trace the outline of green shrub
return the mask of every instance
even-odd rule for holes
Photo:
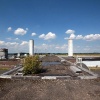
[[[39,56],[30,56],[25,58],[24,59],[24,63],[23,64],[24,68],[23,71],[25,75],[28,74],[35,74],[39,73],[41,69],[40,66],[41,62],[39,60]]]

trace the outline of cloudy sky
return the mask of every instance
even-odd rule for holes
[[[27,52],[29,51],[28,42],[30,39],[34,39],[35,43],[35,51],[36,53],[40,52],[44,52],[49,53],[47,52],[56,53],[67,53],[67,48],[68,38],[69,38],[73,39],[74,45],[74,52],[79,53],[83,53],[100,52],[100,0],[0,0],[0,48],[8,48],[9,52],[9,53],[14,52]]]

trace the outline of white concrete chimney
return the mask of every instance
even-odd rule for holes
[[[32,55],[30,56],[34,55],[34,40],[29,40],[29,55]]]
[[[73,40],[72,39],[68,39],[68,57],[73,57]]]

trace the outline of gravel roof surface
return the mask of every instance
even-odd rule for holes
[[[39,74],[41,76],[64,76],[68,75],[72,76],[76,76],[73,72],[72,74],[72,71],[70,71],[69,66],[70,64],[65,63],[67,64],[63,64],[60,62],[60,58],[54,55],[50,55],[52,56],[45,56],[42,58],[41,59],[42,63],[42,67],[44,70],[44,72]]]
[[[69,62],[65,62],[61,63],[60,60],[60,58],[54,55],[48,55],[50,56],[45,56],[41,58],[42,63],[42,67],[44,70],[44,72],[39,74],[39,76],[64,76],[68,75],[74,77],[78,76],[78,74],[76,74],[70,70],[70,63]],[[75,62],[75,58],[71,58],[65,57],[63,58],[71,62]],[[82,71],[81,75],[89,75],[89,74],[83,71]]]
[[[17,60],[8,60],[2,61],[1,59],[0,64],[1,65],[11,65],[9,66],[14,65],[20,64],[19,63],[19,61]]]
[[[74,78],[72,79],[60,79],[52,80],[54,79],[48,80],[49,79],[45,80],[38,79],[36,80],[22,80],[4,79],[0,79],[0,100],[100,100],[100,79],[84,80],[74,79]],[[69,69],[69,63],[66,67],[64,64],[60,64],[59,65],[60,60],[57,56],[53,56],[54,55],[50,56],[44,57],[42,59],[42,62],[48,62],[41,66],[45,69],[46,69],[46,72],[40,74],[43,75],[72,75],[72,73]],[[52,64],[52,62],[57,62],[58,64]],[[74,63],[74,59],[70,59],[73,61]]]
[[[0,100],[100,100],[100,79],[90,80],[57,80],[59,79],[55,80],[16,80],[4,79],[0,79]]]
[[[49,56],[45,56],[41,58],[42,61],[45,62],[43,61],[47,62],[60,61],[60,58],[54,55],[47,55]]]

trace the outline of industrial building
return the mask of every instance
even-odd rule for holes
[[[1,48],[0,51],[0,59],[8,59],[8,49],[4,48]]]

